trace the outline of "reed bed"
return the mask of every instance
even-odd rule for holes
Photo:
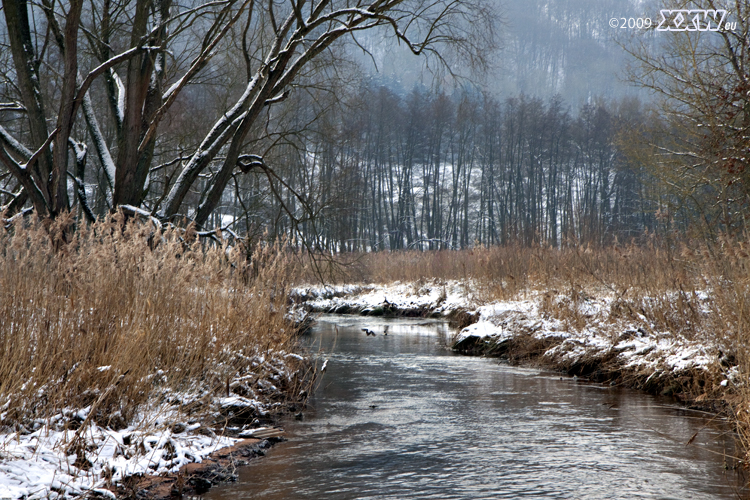
[[[293,374],[302,362],[291,356],[286,361],[287,376],[279,376],[279,367],[270,360],[295,350],[295,328],[285,316],[287,291],[295,272],[295,264],[279,246],[263,245],[249,249],[220,240],[217,245],[203,246],[193,231],[161,230],[146,224],[125,221],[121,214],[90,225],[74,227],[72,217],[62,216],[53,222],[24,222],[21,218],[0,234],[0,427],[15,429],[61,419],[82,425],[81,418],[116,429],[132,423],[146,405],[168,401],[188,412],[201,411],[202,403],[218,395],[265,393],[267,398],[283,399],[299,381]],[[276,381],[272,390],[257,386],[263,380]]]
[[[652,238],[624,245],[547,247],[503,246],[432,252],[386,252],[342,256],[310,266],[310,258],[297,258],[281,244],[263,244],[250,248],[220,240],[215,244],[203,245],[192,230],[159,230],[148,224],[128,223],[119,214],[95,224],[74,227],[72,217],[61,216],[54,222],[30,222],[19,219],[0,234],[0,427],[20,429],[62,417],[75,424],[75,415],[115,429],[132,423],[144,407],[157,401],[170,402],[185,412],[206,412],[204,403],[218,396],[240,395],[282,401],[310,380],[290,374],[303,368],[304,361],[290,355],[285,375],[273,361],[296,350],[295,328],[285,316],[290,289],[296,280],[312,281],[326,276],[349,282],[381,283],[453,280],[462,281],[479,303],[513,299],[531,291],[543,297],[543,312],[563,320],[574,329],[587,325],[578,303],[604,294],[612,299],[609,316],[712,346],[721,354],[722,370],[733,371],[732,383],[719,389],[723,408],[734,418],[744,448],[750,451],[750,249],[747,243],[723,236],[714,242]],[[726,372],[710,377],[722,381]]]

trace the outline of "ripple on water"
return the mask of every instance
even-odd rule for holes
[[[312,398],[304,420],[286,422],[289,440],[273,448],[266,457],[241,470],[239,483],[215,489],[206,496],[207,500],[248,498],[279,499],[365,499],[644,498],[734,499],[733,476],[724,474],[722,453],[732,449],[732,442],[720,425],[692,412],[671,407],[671,403],[638,393],[500,364],[496,360],[458,356],[441,346],[452,334],[443,323],[401,320],[323,317],[310,339],[313,349],[325,351],[329,366]],[[381,329],[388,324],[389,336],[364,337],[359,328]],[[684,446],[695,432],[700,431],[693,446]]]

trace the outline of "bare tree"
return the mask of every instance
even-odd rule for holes
[[[46,0],[34,4],[24,0],[3,0],[3,11],[13,66],[5,70],[17,83],[17,97],[0,111],[23,115],[24,120],[0,129],[0,161],[21,187],[6,208],[20,209],[27,198],[39,216],[52,217],[73,206],[68,194],[75,192],[80,203],[88,207],[83,179],[86,168],[99,167],[103,175],[106,203],[112,208],[127,206],[144,209],[167,222],[184,216],[205,227],[234,176],[253,167],[271,168],[252,148],[267,131],[275,106],[293,92],[300,77],[327,58],[335,44],[348,39],[356,44],[359,31],[380,30],[418,55],[425,54],[443,61],[450,52],[480,65],[493,45],[494,12],[485,0],[380,0],[357,2],[349,0],[227,0],[174,3],[169,0],[96,0],[91,2]],[[233,85],[216,101],[220,106],[207,111],[202,119],[212,120],[204,135],[173,149],[163,121],[175,118],[181,97],[213,72],[244,74],[239,92]],[[94,150],[96,162],[85,162],[88,150]],[[218,53],[229,66],[217,69]],[[69,158],[75,158],[76,172],[69,172]],[[256,155],[253,163],[243,162],[249,153]],[[77,121],[82,114],[86,125]]]
[[[750,203],[750,166],[746,140],[750,133],[750,3],[746,0],[683,0],[664,2],[665,9],[701,9],[709,11],[700,20],[706,28],[712,22],[713,30],[672,31],[663,34],[656,40],[652,37],[637,37],[623,44],[637,62],[630,75],[632,80],[656,93],[661,99],[662,111],[660,119],[652,121],[652,127],[641,135],[644,148],[655,151],[656,174],[671,191],[670,207],[661,207],[662,212],[681,207],[683,213],[690,206],[693,222],[704,221],[707,230],[722,227],[726,230],[747,229],[745,219]],[[722,10],[727,13],[722,29],[716,30],[717,24],[723,17]]]

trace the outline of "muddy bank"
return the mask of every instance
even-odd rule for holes
[[[250,460],[265,455],[267,449],[274,444],[283,440],[282,436],[278,435],[267,438],[252,438],[242,440],[231,446],[223,448],[211,454],[200,463],[191,463],[184,466],[176,473],[157,475],[136,474],[128,477],[109,490],[120,499],[138,499],[161,500],[197,497],[204,494],[214,485],[236,481],[237,477],[237,468],[248,464]]]

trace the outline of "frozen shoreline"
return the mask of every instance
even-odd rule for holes
[[[433,281],[420,284],[398,282],[388,285],[309,286],[297,288],[293,294],[296,308],[313,312],[350,313],[369,315],[428,315],[457,320],[460,327],[452,348],[465,353],[508,357],[516,361],[527,361],[557,368],[568,373],[615,385],[623,385],[674,396],[685,402],[711,408],[721,408],[724,394],[738,381],[738,369],[709,338],[689,339],[679,333],[659,330],[629,304],[605,291],[594,296],[582,293],[562,294],[555,291],[529,290],[522,298],[485,303],[475,296],[471,282],[449,281]],[[620,314],[620,309],[630,307],[630,314]]]

